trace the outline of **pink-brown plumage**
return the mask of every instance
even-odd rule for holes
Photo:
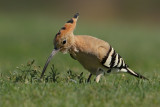
[[[105,72],[109,73],[113,70],[116,70],[116,72],[126,72],[130,73],[130,74],[143,79],[147,79],[146,78],[139,74],[135,72],[128,68],[128,64],[127,66],[124,61],[118,53],[116,53],[114,49],[106,42],[97,38],[91,36],[83,35],[74,35],[73,32],[76,26],[76,23],[79,15],[77,12],[73,18],[66,23],[56,35],[54,39],[54,45],[55,47],[53,51],[49,58],[48,57],[47,63],[46,63],[42,73],[42,77],[44,73],[51,58],[55,53],[54,51],[59,51],[63,53],[69,53],[72,57],[73,58],[81,63],[85,69],[86,69],[91,73],[88,79],[89,82],[91,75],[96,75],[96,82],[99,82],[100,78],[103,74]]]

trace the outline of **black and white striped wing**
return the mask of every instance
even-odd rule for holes
[[[108,52],[104,58],[103,59],[101,63],[102,63],[102,65],[110,69],[115,68],[119,69],[120,70],[126,70],[124,68],[128,67],[127,66],[121,56],[117,53],[116,53],[114,49],[110,46],[110,48]]]
[[[110,46],[110,48],[108,52],[101,62],[103,66],[109,69],[107,72],[110,73],[111,72],[113,68],[118,69],[118,70],[123,72],[127,72],[132,75],[139,78],[143,79],[147,79],[148,80],[147,78],[135,72],[128,68],[128,64],[127,66],[121,56],[117,53],[116,53],[114,49]]]

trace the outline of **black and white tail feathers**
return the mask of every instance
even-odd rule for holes
[[[128,73],[132,75],[141,79],[144,79],[149,80],[149,79],[135,72],[128,68],[126,68]]]
[[[111,73],[112,68],[113,69],[118,69],[118,71],[126,72],[136,77],[143,79],[147,79],[148,80],[147,78],[135,72],[128,68],[128,65],[126,64],[125,63],[121,56],[117,53],[116,53],[114,49],[110,46],[110,48],[108,52],[101,62],[104,67],[108,68]]]

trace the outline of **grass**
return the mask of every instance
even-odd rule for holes
[[[160,66],[159,62],[160,58],[159,56],[160,50],[159,51],[160,41],[160,33],[158,25],[154,27],[148,26],[150,27],[118,23],[113,24],[104,22],[93,26],[88,23],[84,24],[84,21],[79,21],[75,34],[85,34],[92,35],[109,42],[115,49],[126,61],[129,66],[134,70],[142,74],[151,80],[150,82],[138,79],[127,74],[112,74],[103,76],[99,84],[95,83],[93,77],[90,83],[86,83],[86,79],[89,74],[78,62],[70,58],[69,54],[65,55],[60,53],[55,56],[51,62],[42,80],[39,79],[44,64],[53,47],[52,40],[54,36],[63,25],[66,19],[57,19],[42,17],[33,17],[29,18],[16,16],[18,17],[1,17],[0,32],[0,50],[1,48],[0,57],[0,107],[13,106],[11,107],[30,106],[34,107],[37,106],[59,106],[72,107],[79,106],[77,107],[86,106],[107,106],[112,107],[116,106],[125,107],[131,106],[132,107],[138,106],[145,107],[156,107],[160,106],[160,97],[158,93],[160,93]]]

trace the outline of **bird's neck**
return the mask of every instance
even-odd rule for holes
[[[70,46],[69,53],[72,54],[78,52],[77,42],[76,39],[76,35],[75,37],[74,33],[70,39],[70,43],[71,47]]]

